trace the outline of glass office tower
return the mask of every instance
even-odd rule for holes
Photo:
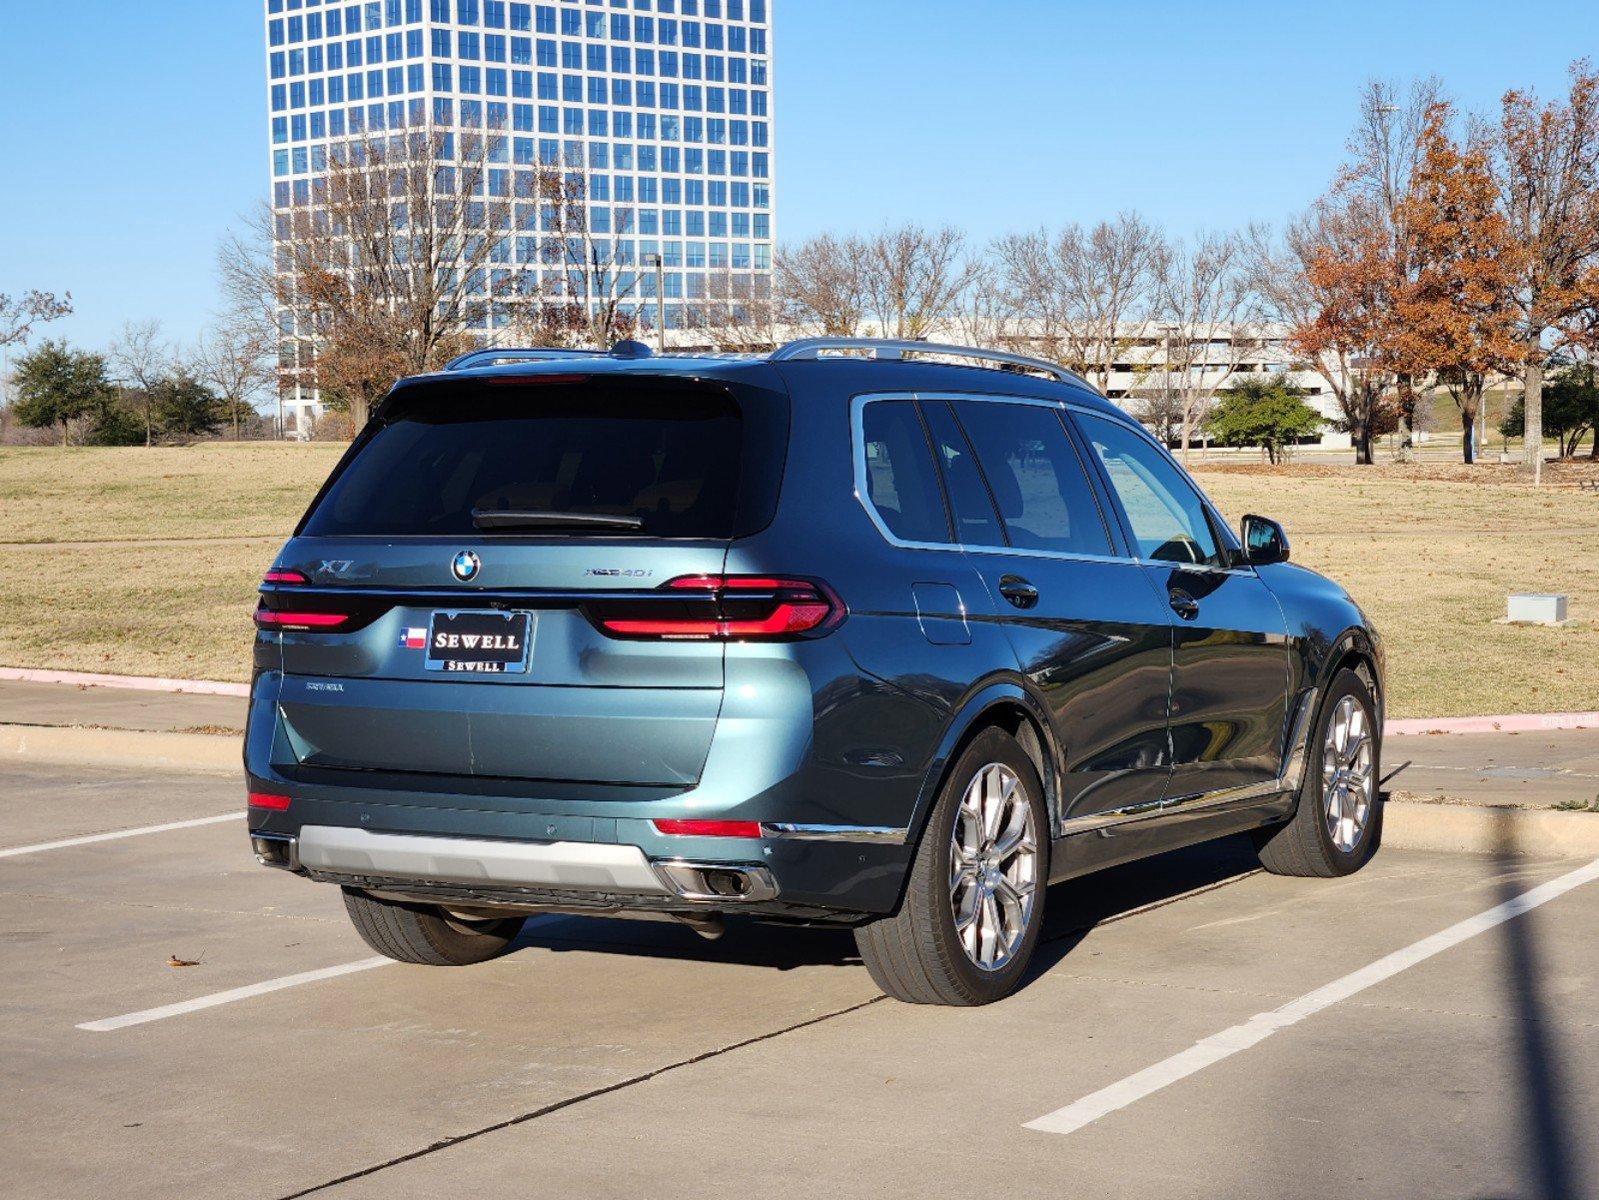
[[[589,232],[611,238],[618,264],[639,267],[628,298],[646,329],[685,330],[706,295],[764,295],[769,288],[774,237],[770,0],[369,0],[357,4],[318,0],[264,0],[273,206],[279,213],[313,201],[313,180],[341,143],[417,129],[503,131],[495,152],[507,180],[538,165],[582,172]],[[526,271],[539,261],[538,223],[530,218],[506,251]],[[491,307],[480,328],[486,340],[498,341],[508,314]],[[298,390],[285,400],[298,418],[313,400]]]

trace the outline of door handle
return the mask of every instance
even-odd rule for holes
[[[1180,588],[1171,588],[1168,593],[1169,603],[1173,611],[1185,620],[1191,621],[1197,619],[1200,610],[1198,601],[1190,594]]]
[[[1019,609],[1030,609],[1038,603],[1039,591],[1031,582],[1019,575],[1004,575],[998,582],[998,590],[1005,599]]]

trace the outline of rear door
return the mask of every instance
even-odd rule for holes
[[[337,627],[282,625],[281,747],[298,767],[680,789],[699,779],[723,696],[723,647],[718,641],[688,635],[644,640],[605,632],[606,621],[689,621],[704,616],[708,592],[671,584],[721,575],[730,539],[771,521],[787,436],[786,398],[777,392],[679,378],[599,375],[477,379],[426,384],[393,400],[320,497],[278,563],[291,581],[268,587],[263,603],[281,612],[320,611],[345,616]]]
[[[992,604],[1014,647],[1022,669],[1046,701],[1067,761],[1061,809],[1067,828],[1085,828],[1116,810],[1159,802],[1168,777],[1167,707],[1171,657],[1170,628],[1161,604],[1135,563],[1118,553],[1079,454],[1062,423],[1062,409],[1049,401],[954,396],[921,398],[956,517],[957,533],[992,595]]]
[[[1079,412],[1073,415],[1116,501],[1120,519],[1146,574],[1165,599],[1173,634],[1171,721],[1173,771],[1166,798],[1176,801],[1205,799],[1230,789],[1272,784],[1280,773],[1289,666],[1286,623],[1279,604],[1251,567],[1236,566],[1200,494],[1165,450],[1141,432],[1110,418]]]

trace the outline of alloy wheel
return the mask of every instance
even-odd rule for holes
[[[969,960],[983,971],[998,971],[1014,957],[1026,935],[1032,915],[1037,890],[1038,842],[1032,803],[1016,771],[1001,763],[992,763],[978,770],[965,792],[952,830],[950,864],[950,898],[957,936]]]
[[[1370,817],[1374,795],[1372,731],[1366,710],[1350,695],[1339,699],[1328,719],[1322,759],[1324,815],[1329,836],[1334,846],[1344,853],[1352,852],[1360,842]]]

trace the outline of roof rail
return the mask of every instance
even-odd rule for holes
[[[996,350],[921,341],[842,337],[821,337],[792,341],[780,347],[769,356],[769,361],[816,361],[824,358],[845,357],[851,351],[865,351],[878,361],[902,361],[912,355],[966,358],[1003,367],[1017,368],[1046,375],[1058,381],[1094,390],[1082,377],[1064,367],[1046,360]]]
[[[491,348],[466,353],[452,360],[442,369],[446,372],[451,372],[479,367],[521,362],[557,361],[565,359],[603,357],[608,356],[606,351],[550,348]]]

